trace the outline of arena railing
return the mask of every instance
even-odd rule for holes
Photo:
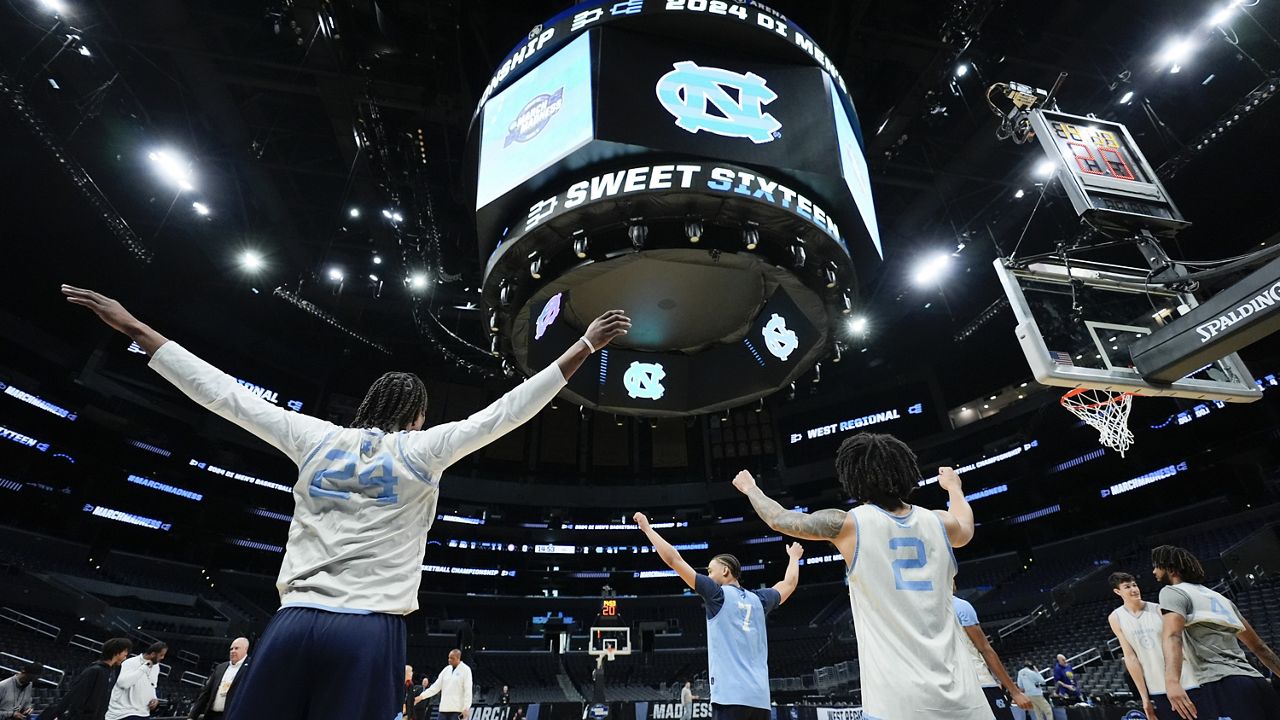
[[[95,639],[79,634],[74,634],[69,642],[70,645],[87,650],[96,654],[101,653],[103,643]]]
[[[0,618],[48,637],[55,640],[61,633],[60,627],[7,607],[0,607]]]
[[[1027,615],[1003,626],[997,632],[998,638],[1002,640],[1021,630],[1030,626],[1043,617],[1047,616],[1049,612],[1045,605],[1040,604]]]
[[[1067,658],[1067,663],[1075,669],[1077,669],[1102,660],[1102,655],[1096,646],[1081,652],[1074,656]],[[1040,672],[1041,677],[1047,682],[1051,680],[1053,676],[1053,668],[1051,667]]]
[[[203,687],[208,680],[208,676],[199,674],[192,671],[186,671],[179,677],[179,682],[193,685],[199,687]]]
[[[0,651],[0,670],[15,674],[19,673],[24,666],[30,664],[33,660],[6,652]],[[44,672],[55,675],[56,679],[52,678],[47,675],[37,678],[39,682],[55,687],[59,687],[65,676],[64,670],[48,665],[44,665]]]

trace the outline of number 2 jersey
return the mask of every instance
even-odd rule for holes
[[[565,385],[565,378],[554,363],[486,408],[464,420],[438,425],[422,431],[388,433],[378,429],[344,428],[327,421],[278,408],[240,385],[237,381],[170,340],[156,351],[148,365],[197,403],[259,437],[285,454],[300,468],[292,492],[296,505],[277,585],[282,606],[309,607],[340,612],[404,614],[416,611],[427,535],[435,517],[441,474],[453,463],[531,419]]]
[[[952,604],[952,585],[956,570],[955,559],[942,519],[932,511],[913,505],[906,516],[897,517],[874,505],[866,504],[849,510],[856,527],[856,548],[849,570],[848,583],[858,649],[864,717],[870,720],[991,720],[993,716],[964,643],[963,633]]]

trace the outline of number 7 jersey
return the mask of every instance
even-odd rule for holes
[[[951,720],[989,720],[993,717],[966,649],[952,602],[952,585],[956,570],[955,558],[941,518],[932,511],[913,505],[907,515],[898,517],[867,503],[849,511],[856,525],[856,546],[847,579],[858,647],[864,715],[868,720],[905,720],[947,718]]]

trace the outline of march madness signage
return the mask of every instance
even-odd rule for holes
[[[684,717],[683,713],[684,707],[681,702],[660,702],[650,703],[638,702],[636,706],[636,720],[680,720]],[[693,708],[692,719],[697,720],[706,720],[713,716],[710,702],[704,701],[696,701],[692,703]]]
[[[531,720],[537,718],[536,706],[514,705],[503,705],[483,706],[477,705],[471,707],[470,720]],[[529,708],[534,708],[534,712],[530,713]]]

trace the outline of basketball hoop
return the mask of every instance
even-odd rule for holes
[[[1123,457],[1125,453],[1134,442],[1134,436],[1128,425],[1132,399],[1135,395],[1130,392],[1116,392],[1080,386],[1063,395],[1060,402],[1062,406],[1100,432],[1100,445],[1114,449]]]

